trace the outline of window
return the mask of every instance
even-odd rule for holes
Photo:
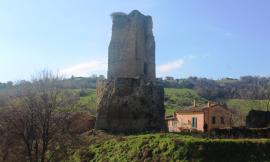
[[[184,125],[183,118],[180,118],[180,124],[179,122],[180,126]]]
[[[212,124],[216,124],[216,117],[214,115],[212,118]]]
[[[175,128],[178,127],[178,121],[176,120],[172,120],[171,122],[171,126]]]
[[[221,124],[225,124],[224,117],[221,117],[220,120],[221,120]]]
[[[176,127],[177,127],[177,121],[174,120],[173,122],[173,126]]]
[[[147,63],[144,63],[144,75],[147,75]]]
[[[192,117],[192,128],[197,128],[197,117]]]

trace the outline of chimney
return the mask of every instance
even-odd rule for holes
[[[208,107],[212,106],[211,105],[211,102],[209,100],[207,106]]]
[[[196,107],[196,100],[194,98],[193,103],[193,107]]]

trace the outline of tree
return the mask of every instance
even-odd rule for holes
[[[26,160],[32,162],[42,162],[49,161],[53,158],[54,154],[62,139],[65,139],[65,135],[68,135],[66,122],[67,116],[63,113],[58,113],[62,110],[70,106],[74,106],[77,100],[70,92],[61,88],[62,77],[49,71],[42,71],[40,75],[32,80],[31,84],[22,84],[18,87],[15,95],[11,97],[10,101],[5,109],[1,111],[0,116],[1,116],[0,123],[0,131],[5,132],[2,136],[12,137],[17,140],[16,143],[24,149],[17,148],[22,151],[21,153],[26,155]],[[2,139],[1,143],[6,146],[10,146],[9,144],[13,140],[8,141]]]

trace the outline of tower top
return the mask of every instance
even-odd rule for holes
[[[120,12],[115,12],[111,14],[113,24],[112,27],[112,32],[111,41],[109,47],[108,56],[108,79],[117,78],[142,78],[149,81],[154,80],[156,75],[155,72],[155,43],[153,34],[152,29],[153,28],[151,16],[146,16],[141,13],[137,10],[133,10],[131,13],[127,14]]]

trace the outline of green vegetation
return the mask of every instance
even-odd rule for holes
[[[171,88],[165,88],[165,103],[166,115],[171,115],[178,109],[180,109],[186,107],[192,106],[194,98],[196,101],[197,105],[202,105],[206,103],[207,101],[206,99],[197,94],[197,92],[191,89]],[[260,110],[266,110],[267,106],[268,100],[261,100],[239,99],[231,99],[226,101],[226,102],[230,108],[238,109],[238,110],[246,115],[251,109]],[[95,114],[96,108],[96,90],[94,89],[75,89],[71,91],[77,92],[80,97],[78,104],[75,111],[89,111],[93,114]]]
[[[96,113],[96,90],[94,89],[69,89],[70,94],[73,94],[73,97],[76,96],[78,97],[76,98],[70,98],[71,102],[72,100],[76,100],[76,104],[75,105],[71,105],[68,107],[64,109],[62,109],[59,111],[66,112],[87,112],[93,114],[91,115],[95,115]]]
[[[172,113],[178,109],[194,105],[193,104],[193,100],[196,100],[196,103],[199,105],[204,104],[207,100],[198,95],[195,91],[191,89],[187,89],[169,88],[165,88],[165,103],[166,113],[167,115],[171,115]]]
[[[77,108],[78,106],[81,110],[82,111],[87,111],[94,115],[96,114],[96,90],[94,89],[82,89],[78,91],[80,97]]]
[[[215,80],[217,83],[222,84],[228,84],[235,83],[240,80],[236,79],[230,78],[223,78],[219,80]]]
[[[174,114],[172,113],[178,109],[179,109],[190,106],[193,104],[193,100],[195,99],[198,105],[203,104],[207,101],[203,98],[198,95],[194,90],[190,89],[167,88],[165,88],[165,104],[166,114],[169,115]],[[79,102],[77,106],[77,111],[83,111],[87,110],[94,113],[94,112],[96,108],[96,90],[94,89],[74,89],[73,91],[79,94],[80,97]]]
[[[88,161],[119,161],[123,162],[134,161],[181,161],[185,162],[190,161],[205,161],[209,162],[214,161],[233,161],[269,161],[270,157],[269,151],[270,149],[270,139],[211,139],[197,138],[184,135],[169,133],[158,133],[156,134],[135,135],[129,136],[119,136],[107,138],[102,140],[97,137],[90,142],[92,144],[76,150],[72,155],[69,160],[73,162]],[[94,138],[90,136],[89,138]]]
[[[96,90],[94,89],[87,89],[85,90],[80,90],[80,98],[79,103],[82,105],[88,106],[92,108],[95,108],[96,104]]]
[[[232,100],[228,100],[227,103],[228,107],[238,109],[243,113],[246,114],[251,110],[253,109],[256,110],[262,110],[266,111],[267,109],[268,100],[257,100],[241,99],[230,99]]]

